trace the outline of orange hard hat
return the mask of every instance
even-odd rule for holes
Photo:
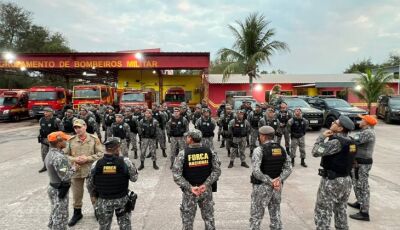
[[[376,118],[370,115],[359,115],[359,117],[363,119],[365,121],[366,121],[367,124],[371,126],[375,126],[378,122]]]
[[[61,131],[56,131],[58,132],[53,132],[48,135],[47,138],[49,142],[53,142],[57,141],[64,140],[66,141],[70,139],[70,136]]]

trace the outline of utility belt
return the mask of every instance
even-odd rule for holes
[[[355,161],[359,164],[371,164],[373,163],[373,159],[371,158],[367,159],[359,158],[355,158]]]
[[[71,183],[69,182],[63,182],[59,183],[50,183],[50,186],[58,190],[59,191],[58,196],[61,199],[63,199],[67,194],[71,185]]]
[[[339,177],[346,177],[350,175],[348,174],[343,174],[337,173],[331,170],[319,169],[318,171],[318,175],[324,178],[328,178],[326,179],[331,180],[338,178]]]
[[[263,183],[261,180],[259,180],[252,175],[250,177],[250,183],[258,185],[260,184],[264,184]],[[281,182],[282,184],[284,183],[282,182]]]

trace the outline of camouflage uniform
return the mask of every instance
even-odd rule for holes
[[[333,210],[335,221],[335,225],[336,229],[349,229],[347,221],[347,213],[346,215],[347,202],[351,192],[351,179],[349,175],[345,177],[338,177],[331,180],[326,177],[321,177],[320,185],[319,186],[315,208],[314,221],[318,229],[330,229],[330,224]],[[324,143],[325,137],[321,134],[317,139],[312,151],[313,157],[318,157],[329,156],[338,153],[342,150],[342,144],[336,139],[330,140]],[[347,135],[341,133],[335,134],[343,138],[350,140],[350,139]]]
[[[369,178],[369,172],[372,167],[372,157],[376,140],[375,135],[375,131],[372,127],[368,127],[355,134],[354,139],[357,146],[357,153],[355,157],[357,164],[352,171],[352,175],[354,190],[357,201],[360,205],[360,211],[364,213],[368,213],[369,211],[370,189],[368,180]]]
[[[156,139],[159,144],[161,149],[164,150],[166,149],[166,139],[165,128],[167,120],[167,116],[169,116],[164,112],[159,110],[157,111],[153,111],[153,118],[157,117],[156,113],[157,114],[158,114],[159,119],[157,119],[159,126],[159,132],[157,132],[157,139]]]
[[[153,138],[147,138],[143,137],[143,126],[145,122],[148,123],[150,122],[146,119],[148,118],[142,118],[144,119],[140,120],[139,125],[138,132],[139,130],[139,135],[141,138],[141,148],[140,161],[144,161],[146,157],[147,149],[148,149],[150,155],[153,162],[156,161],[156,138],[158,134],[159,130],[159,124],[157,120],[153,118],[150,120],[152,120],[150,125],[156,127],[156,136]]]
[[[292,117],[291,113],[288,111],[280,111],[277,113],[277,117],[280,122],[280,125],[278,130],[277,133],[278,134],[277,141],[280,145],[282,137],[283,136],[285,140],[285,145],[287,152],[289,152],[290,144],[290,133],[288,129],[287,128],[287,124],[288,120]]]
[[[40,131],[41,149],[41,156],[43,163],[45,159],[47,154],[49,151],[49,143],[47,139],[47,135],[55,131],[59,131],[63,130],[63,126],[61,121],[60,119],[53,116],[49,120],[44,117],[40,118],[39,122],[40,126]],[[54,128],[52,123],[51,125],[50,123],[51,119],[54,119]],[[49,128],[50,130],[49,132],[44,129]]]
[[[203,147],[207,147],[214,151],[213,138],[214,140],[214,132],[213,135],[209,137],[205,137],[204,134],[205,134],[203,129],[202,131],[203,126],[211,126],[211,129],[214,130],[216,126],[216,122],[211,118],[208,119],[210,120],[204,120],[203,117],[200,117],[195,123],[195,128],[201,131],[203,135],[202,140],[201,138],[201,143]]]
[[[270,127],[274,128],[275,132],[274,140],[279,143],[277,139],[277,135],[276,135],[278,127],[279,129],[280,124],[279,120],[276,118],[271,119],[266,116],[265,116],[260,120],[259,125],[259,127],[266,126],[272,126]]]
[[[137,143],[138,127],[138,123],[139,125],[138,118],[135,116],[131,115],[129,116],[125,116],[124,122],[130,125],[130,136],[129,140],[130,140],[127,144],[128,149],[129,151],[129,147],[132,143],[132,147],[131,150],[137,152]],[[136,124],[136,129],[134,129],[134,128]]]
[[[263,156],[263,152],[261,147],[257,147],[254,151],[252,159],[253,170],[252,175],[257,179],[263,182],[262,184],[253,184],[253,190],[251,196],[250,229],[255,230],[261,229],[260,228],[261,223],[264,216],[265,208],[268,207],[270,218],[270,229],[282,229],[281,215],[280,210],[282,188],[277,192],[273,187],[272,180],[276,178],[271,178],[267,175],[262,172],[260,168],[262,162]],[[292,171],[290,163],[290,159],[291,158],[287,157],[282,169],[282,171],[279,177],[281,181],[283,187],[283,183],[288,177]],[[265,143],[271,142],[270,140]]]
[[[233,148],[232,152],[230,156],[230,161],[233,162],[237,156],[239,156],[242,163],[245,162],[245,156],[246,142],[246,137],[233,137],[232,142],[235,145],[231,147]],[[233,136],[232,129],[235,124],[235,119],[234,119],[230,121],[228,127],[228,132]],[[251,129],[249,122],[246,120],[245,119],[243,124],[247,134],[250,133],[250,129]]]
[[[223,144],[225,141],[225,145],[228,152],[228,156],[230,156],[230,153],[232,141],[232,136],[230,132],[229,134],[229,124],[232,119],[234,119],[234,117],[233,113],[228,114],[224,113],[225,114],[222,114],[219,120],[220,125],[221,123],[222,130],[222,132],[221,130],[223,141],[222,139]]]
[[[258,114],[256,111],[251,111],[249,114],[247,119],[251,126],[250,137],[250,152],[252,153],[257,146],[256,142],[258,141],[258,135],[259,122],[262,118],[263,116],[261,110]]]
[[[171,152],[170,159],[172,164],[175,160],[175,158],[178,153],[178,151],[180,151],[184,149],[186,145],[185,142],[183,135],[179,137],[173,137],[169,135],[170,136],[171,142]],[[168,134],[170,134],[171,130],[171,125],[173,117],[167,122],[166,126],[166,130]],[[189,125],[188,121],[184,116],[183,119],[183,124],[186,133],[189,129]]]
[[[106,129],[105,134],[105,141],[107,138],[112,136],[112,131],[111,126],[113,122],[114,124],[115,120],[115,113],[111,112],[113,113],[106,113],[104,119]]]
[[[100,230],[107,230],[111,229],[111,225],[113,216],[115,212],[120,229],[127,230],[132,229],[131,222],[131,212],[124,212],[125,206],[128,200],[128,196],[123,196],[125,197],[113,199],[104,199],[100,197],[96,199],[95,208],[96,216],[100,225]],[[135,166],[129,159],[125,157],[124,161],[128,169],[129,176],[129,180],[133,182],[137,181],[138,174],[137,170]],[[95,181],[94,181],[96,161],[92,166],[87,182],[87,187],[89,192],[93,197],[95,194]]]
[[[88,113],[88,114],[85,115],[87,116],[83,116],[79,115],[78,118],[84,120],[87,126],[87,132],[91,134],[92,134],[96,133],[98,138],[101,140],[102,136],[101,135],[100,130],[96,121],[95,118]],[[93,130],[90,130],[91,129]]]
[[[128,141],[129,143],[130,141],[130,136],[131,138],[130,132],[130,128],[128,124],[124,122],[119,123],[115,122],[114,122],[111,127],[112,132],[112,136],[121,138],[120,146],[122,155],[125,157],[129,157]],[[123,129],[124,134],[122,134],[122,136],[125,136],[125,138],[122,138],[121,137],[121,134],[117,134],[116,132],[120,129]]]
[[[287,129],[291,136],[291,147],[290,156],[291,158],[295,158],[296,156],[296,150],[298,145],[301,156],[300,154],[300,156],[303,160],[304,159],[306,158],[305,145],[305,133],[308,128],[309,122],[305,118],[301,117],[301,119],[305,127],[304,128],[303,126],[304,130],[300,130],[305,132],[301,134],[304,136],[298,137],[295,136],[300,134],[296,133],[295,132],[295,131],[291,129],[294,123],[296,118],[294,117],[290,119],[287,124]]]
[[[207,190],[198,197],[196,197],[191,191],[191,184],[187,181],[183,175],[183,169],[185,161],[185,151],[180,151],[175,160],[173,167],[173,177],[175,182],[182,190],[182,201],[180,209],[183,227],[181,228],[184,230],[192,230],[197,208],[197,205],[199,205],[201,212],[201,216],[205,223],[205,230],[215,230],[214,211],[214,203],[212,193],[211,185],[218,180],[221,173],[220,162],[216,153],[212,153],[212,170],[209,176],[203,184],[206,185]],[[198,148],[202,146],[198,143],[193,144],[188,146],[188,148]]]
[[[71,167],[68,161],[68,158],[64,155],[63,151],[55,148],[50,148],[50,149],[45,159],[45,163],[50,179],[50,183],[58,183],[65,182],[70,183],[72,175],[75,173],[75,169]],[[68,194],[63,198],[58,198],[59,190],[49,185],[48,190],[48,194],[50,199],[51,205],[51,210],[48,227],[54,230],[60,230],[67,229],[68,217],[68,202],[69,204]]]

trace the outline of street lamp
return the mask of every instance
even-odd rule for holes
[[[362,90],[362,86],[360,85],[356,85],[354,89],[356,90],[354,91],[360,92]]]
[[[143,54],[140,52],[136,53],[135,54],[135,58],[138,60],[142,60],[143,58]]]
[[[7,52],[3,53],[3,58],[10,64],[11,64],[15,61],[16,57],[16,55],[14,53],[10,52]]]

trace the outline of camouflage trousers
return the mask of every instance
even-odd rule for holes
[[[112,131],[111,126],[106,126],[105,136],[105,140],[107,140],[107,138],[112,136]]]
[[[157,134],[157,141],[159,144],[161,149],[166,149],[166,133],[165,129],[161,129],[161,132]]]
[[[351,180],[350,175],[346,177],[339,177],[332,180],[328,180],[328,178],[321,178],[318,192],[317,197],[314,214],[314,221],[318,230],[323,230],[330,229],[330,224],[332,215],[332,211],[334,213],[335,223],[335,228],[338,229],[345,230],[349,229],[347,219],[347,215],[346,211],[347,207],[347,203],[351,190]]]
[[[296,153],[297,147],[299,147],[300,155],[300,157],[305,159],[306,158],[305,145],[305,136],[298,138],[291,137],[291,145],[290,156],[291,158],[295,158],[296,157]]]
[[[230,136],[229,135],[227,131],[222,131],[222,141],[225,141],[225,146],[227,150],[230,150],[231,149],[232,137]]]
[[[287,127],[279,127],[277,132],[282,134],[282,136],[278,136],[277,139],[278,144],[282,143],[281,142],[282,137],[284,137],[285,143],[285,147],[290,147],[290,136],[289,131],[285,128]]]
[[[125,206],[128,200],[128,196],[124,196],[126,197],[115,199],[107,199],[97,198],[95,206],[95,211],[98,218],[98,221],[100,225],[100,230],[107,230],[111,229],[111,225],[113,216],[115,211],[117,218],[118,224],[121,230],[128,230],[132,229],[131,224],[131,213],[124,212]]]
[[[281,193],[282,189],[279,191],[274,190],[273,187],[265,184],[253,184],[253,190],[251,195],[250,226],[250,230],[259,230],[263,218],[264,216],[265,210],[267,207],[269,212],[270,218],[270,229],[276,230],[278,229],[282,229],[281,214],[280,209],[281,197]]]
[[[140,161],[144,161],[147,155],[147,151],[148,149],[149,153],[151,156],[152,161],[156,161],[156,139],[146,138],[142,138],[141,143],[142,141],[141,148]]]
[[[129,150],[128,147],[127,139],[121,139],[121,142],[120,147],[122,156],[127,157],[128,157]]]
[[[45,159],[45,156],[46,158],[48,151],[49,153],[49,143],[47,139],[48,138],[43,138],[42,142],[44,142],[41,145],[41,155],[43,163]]]
[[[180,207],[182,222],[183,225],[182,230],[193,230],[193,225],[197,209],[197,205],[199,206],[201,213],[202,218],[205,223],[205,230],[215,230],[214,211],[214,202],[212,197],[212,193],[210,189],[209,189],[201,195],[202,196],[197,197],[190,192],[184,192],[182,195],[182,203]]]
[[[69,204],[68,194],[62,199],[61,200],[58,196],[58,190],[50,186],[49,186],[47,191],[50,199],[51,207],[51,211],[49,221],[48,228],[52,230],[63,230],[67,229],[68,217],[68,202]]]
[[[371,170],[372,164],[358,164],[358,168],[357,169],[353,168],[352,171],[352,178],[353,186],[355,194],[357,201],[360,205],[360,211],[368,213],[369,211],[370,189],[368,180],[369,178],[369,171]],[[357,173],[358,175],[355,174]]]
[[[203,147],[205,147],[209,148],[213,151],[214,151],[214,147],[213,142],[214,136],[210,136],[212,137],[204,137],[201,139],[201,143]]]
[[[254,150],[257,146],[258,136],[258,128],[253,128],[252,126],[250,136],[250,150]]]
[[[132,146],[131,150],[136,151],[137,151],[138,147],[137,149],[137,133],[130,132],[130,140],[131,141],[127,142],[128,150],[131,144]]]
[[[172,164],[175,160],[175,158],[179,152],[185,148],[185,144],[184,137],[171,137],[171,153],[170,157],[171,161]]]
[[[230,161],[234,161],[237,155],[239,155],[241,162],[244,162],[245,160],[245,152],[247,141],[246,142],[246,137],[233,137],[232,144],[231,143],[232,151],[230,157]]]

